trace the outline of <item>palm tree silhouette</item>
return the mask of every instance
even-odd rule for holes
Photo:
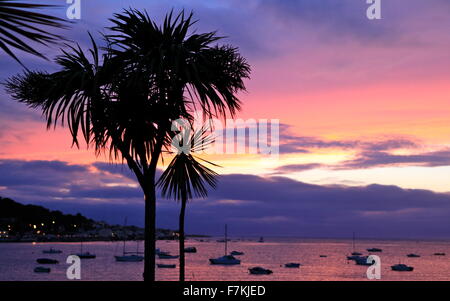
[[[45,45],[49,43],[54,43],[63,39],[61,36],[49,32],[43,29],[42,26],[57,28],[67,28],[66,21],[60,18],[35,12],[29,10],[36,9],[56,7],[52,5],[21,3],[14,2],[10,0],[0,0],[0,48],[7,54],[20,63],[21,63],[10,47],[15,48],[40,57],[45,58],[44,55],[28,44],[27,40],[39,43]]]
[[[175,138],[173,143],[176,147],[179,141],[181,145],[186,145],[187,149],[177,147],[178,152],[174,157],[169,165],[163,173],[157,183],[160,188],[163,197],[172,198],[181,203],[179,219],[179,280],[184,282],[185,278],[185,214],[187,201],[195,197],[200,197],[205,198],[208,193],[206,185],[216,188],[218,174],[199,162],[200,160],[212,165],[217,166],[213,163],[194,156],[193,153],[198,153],[204,150],[213,141],[204,128],[196,131],[191,135],[184,133],[185,139],[181,138],[178,142]]]
[[[93,146],[97,155],[105,152],[109,153],[111,161],[125,162],[134,173],[144,193],[145,211],[145,251],[144,280],[155,281],[155,243],[156,185],[155,176],[159,160],[170,145],[173,134],[171,130],[172,121],[182,118],[192,121],[196,108],[209,117],[224,117],[228,114],[233,115],[240,109],[240,102],[235,93],[245,90],[244,79],[249,77],[250,67],[236,48],[226,45],[212,45],[220,39],[215,32],[199,34],[190,32],[193,24],[192,13],[186,16],[183,11],[174,18],[171,13],[167,14],[162,26],[158,26],[145,12],[130,9],[114,16],[110,34],[105,35],[106,46],[102,48],[102,54],[91,35],[92,46],[89,51],[91,59],[79,46],[71,47],[55,59],[61,70],[53,73],[30,71],[11,77],[6,84],[7,91],[17,100],[42,111],[47,121],[48,129],[60,123],[69,127],[74,146],[79,147],[80,135],[88,146]]]

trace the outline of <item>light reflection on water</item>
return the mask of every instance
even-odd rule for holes
[[[347,261],[346,257],[352,250],[352,240],[297,239],[271,239],[265,243],[243,240],[229,242],[228,250],[244,251],[246,255],[238,256],[242,261],[241,265],[231,266],[214,266],[209,264],[208,258],[223,256],[224,244],[211,239],[207,241],[188,240],[185,246],[195,246],[199,252],[186,254],[187,261],[186,276],[187,280],[288,280],[292,281],[303,280],[366,280],[366,268]],[[375,247],[383,249],[383,253],[375,253],[381,257],[382,271],[382,280],[450,280],[450,241],[380,241],[362,240],[357,242],[357,251],[364,253],[367,248]],[[69,254],[79,252],[80,243],[0,243],[0,281],[19,280],[66,280],[66,258]],[[119,255],[122,250],[122,242],[86,242],[82,250],[96,253],[97,259],[82,260],[81,280],[142,280],[143,262],[137,263],[115,262],[114,255]],[[52,269],[51,274],[37,274],[32,271],[38,265],[35,260],[42,257],[55,258],[61,262],[57,265],[49,265]],[[157,280],[178,280],[178,269],[157,269]],[[157,241],[157,248],[178,255],[178,241]],[[273,270],[273,275],[248,275],[248,267],[259,266]],[[391,272],[390,265],[404,263],[414,267],[414,272]],[[50,248],[62,249],[63,254],[42,254],[42,250]],[[284,264],[289,262],[298,262],[303,265],[298,269],[285,268]],[[179,263],[177,259],[166,260],[157,259],[157,263]],[[127,245],[128,252],[136,250],[136,244],[130,241]],[[409,258],[405,256],[410,253],[420,254],[421,258]],[[444,252],[448,256],[433,256],[437,252]],[[324,259],[318,256],[322,254],[327,255]]]

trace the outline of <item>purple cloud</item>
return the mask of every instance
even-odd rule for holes
[[[377,151],[377,149],[383,150],[387,147],[392,147],[396,150],[395,144],[387,143],[387,145],[382,143],[379,145],[370,145],[374,150],[363,150],[357,153],[355,158],[336,164],[311,163],[282,165],[274,169],[274,174],[282,174],[294,172],[300,172],[318,168],[334,170],[346,170],[365,169],[379,167],[406,166],[422,166],[427,167],[450,166],[450,150],[447,149],[436,151],[402,155],[396,154],[392,154],[386,151]]]
[[[450,165],[450,150],[448,149],[436,151],[420,153],[420,154],[403,155],[391,154],[387,152],[365,151],[358,154],[356,158],[342,162],[342,163],[335,167],[335,169],[356,169],[378,167],[403,165],[404,166],[408,165],[433,167],[440,166],[446,166]]]
[[[325,167],[326,169],[326,165],[318,163],[307,163],[303,164],[296,164],[284,165],[279,167],[275,169],[275,174],[283,174],[295,172],[299,172],[314,169]]]
[[[420,146],[420,142],[411,137],[399,136],[395,137],[387,136],[372,140],[326,140],[318,137],[304,136],[300,136],[293,133],[290,125],[284,124],[280,124],[280,153],[306,153],[313,149],[318,149],[337,148],[347,150],[349,149],[363,151],[383,151],[399,149],[415,149]]]
[[[313,237],[346,237],[356,229],[361,237],[419,237],[450,238],[450,195],[417,189],[403,189],[399,187],[382,185],[356,186],[335,185],[329,186],[313,185],[282,177],[264,177],[242,174],[220,175],[218,189],[210,191],[209,198],[193,200],[188,206],[187,229],[189,233],[220,234],[224,223],[229,223],[232,235],[283,235]],[[115,170],[109,165],[97,164],[97,169],[82,165],[70,165],[64,162],[40,161],[0,161],[0,195],[12,198],[24,203],[33,203],[70,213],[80,212],[92,218],[104,220],[113,223],[122,223],[124,216],[128,216],[131,223],[143,225],[143,199],[139,188],[119,168]],[[158,226],[176,228],[179,206],[176,202],[158,198]],[[110,170],[107,172],[98,172],[98,167]]]

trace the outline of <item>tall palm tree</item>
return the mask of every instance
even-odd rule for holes
[[[169,165],[163,173],[158,181],[158,185],[161,189],[162,197],[172,198],[181,203],[181,207],[179,217],[179,280],[184,282],[185,278],[185,215],[187,202],[194,197],[206,197],[208,193],[206,185],[216,188],[218,174],[201,163],[200,160],[212,165],[216,165],[210,162],[194,156],[193,153],[198,153],[205,149],[212,141],[205,130],[203,129],[195,132],[187,138],[187,148],[178,148],[178,152],[174,157]],[[179,141],[174,141],[175,145]],[[182,145],[184,141],[180,141]]]
[[[43,27],[58,28],[66,28],[66,21],[60,18],[32,11],[34,9],[56,7],[51,5],[20,3],[10,0],[0,0],[0,48],[7,54],[20,63],[20,61],[11,49],[11,47],[40,57],[45,58],[45,56],[34,48],[27,42],[32,41],[45,45],[49,43],[54,43],[63,39],[61,36],[46,31]]]
[[[61,69],[53,73],[30,71],[11,77],[6,84],[8,92],[17,100],[42,111],[47,121],[48,128],[62,124],[68,126],[75,146],[79,147],[80,136],[89,145],[94,147],[97,154],[109,152],[111,160],[125,162],[134,173],[143,191],[145,206],[145,251],[144,280],[155,281],[155,268],[156,170],[163,151],[169,147],[172,136],[171,127],[172,121],[182,118],[193,120],[194,109],[202,110],[203,115],[223,117],[229,114],[234,115],[240,107],[240,102],[236,95],[239,91],[245,90],[244,79],[249,77],[250,66],[234,47],[215,44],[220,38],[213,32],[200,34],[192,32],[192,14],[185,16],[183,11],[174,18],[171,13],[167,14],[162,26],[158,26],[146,13],[131,9],[114,15],[111,33],[105,36],[105,45],[101,52],[91,36],[92,46],[88,55],[78,46],[68,48],[55,60]]]

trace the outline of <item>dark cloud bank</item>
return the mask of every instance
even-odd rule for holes
[[[220,234],[224,224],[228,224],[232,235],[281,235],[307,237],[350,237],[352,232],[357,232],[360,237],[389,238],[450,238],[450,195],[415,189],[403,189],[395,186],[371,185],[362,187],[311,185],[283,177],[264,178],[255,175],[233,174],[221,176],[218,190],[211,191],[209,199],[192,201],[188,207],[187,228],[190,233]],[[124,217],[138,225],[143,225],[143,204],[140,189],[134,186],[133,177],[125,167],[101,163],[97,163],[92,166],[82,165],[70,165],[65,162],[55,161],[33,161],[1,160],[0,165],[0,195],[13,198],[20,202],[38,204],[69,213],[79,212],[93,218],[115,223],[122,223]],[[173,201],[160,199],[158,205],[158,226],[176,228],[178,207]]]

